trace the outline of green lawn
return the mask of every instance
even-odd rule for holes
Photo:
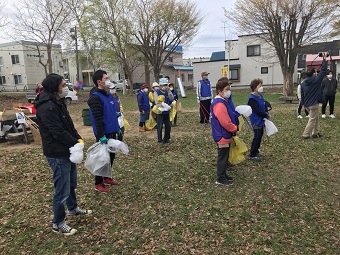
[[[300,138],[308,119],[297,120],[296,115],[296,104],[279,104],[280,92],[270,91],[264,94],[265,98],[272,103],[273,109],[271,113],[279,132],[269,139],[265,137],[262,143],[261,152],[265,156],[261,162],[245,161],[233,168],[234,185],[230,187],[215,186],[217,150],[211,136],[211,128],[199,126],[196,98],[192,91],[187,91],[187,98],[181,99],[184,111],[178,114],[178,126],[172,129],[173,144],[164,146],[157,145],[156,132],[138,133],[138,115],[135,95],[120,96],[131,127],[126,133],[125,140],[131,152],[128,156],[118,155],[113,168],[114,177],[121,183],[105,195],[94,191],[94,178],[81,164],[78,168],[78,184],[77,193],[80,206],[95,211],[92,216],[67,220],[70,225],[79,230],[75,236],[65,237],[52,233],[51,228],[53,189],[50,170],[40,148],[24,146],[24,149],[14,149],[12,145],[0,144],[0,224],[0,254],[339,254],[340,240],[339,230],[340,158],[339,149],[340,95],[336,99],[335,119],[321,119],[321,132],[324,138],[304,140]],[[85,101],[70,105],[69,109],[75,121],[81,122],[81,110],[86,107]],[[249,91],[234,91],[234,105],[246,104]],[[252,138],[246,133],[239,133],[249,147]],[[93,137],[86,139],[86,148],[94,141]],[[81,92],[80,97],[85,100],[87,92]]]

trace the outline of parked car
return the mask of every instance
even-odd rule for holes
[[[123,86],[124,86],[123,80],[119,80],[115,82],[112,82],[115,84],[116,88],[117,91],[121,91],[123,90]],[[128,89],[128,82],[129,81],[125,80],[125,88]]]
[[[133,90],[137,90],[141,89],[141,87],[143,83],[133,83]]]
[[[69,91],[65,98],[65,102],[67,106],[68,105],[73,101],[78,101],[78,94],[75,89],[74,91],[73,84],[71,83],[66,83],[66,84],[69,89]]]

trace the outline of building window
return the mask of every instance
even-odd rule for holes
[[[0,66],[3,66],[3,58],[4,57],[0,56]]]
[[[185,74],[183,72],[181,75],[182,82],[185,82]]]
[[[260,45],[253,45],[251,46],[247,46],[247,57],[258,56],[262,55],[261,54],[261,49]]]
[[[6,77],[4,76],[0,76],[0,85],[2,85],[6,84]]]
[[[171,56],[168,57],[169,62],[173,62],[173,57]]]
[[[302,60],[306,60],[306,54],[303,54],[302,56]]]
[[[11,55],[12,63],[13,64],[19,64],[19,55]]]
[[[261,67],[261,74],[268,74],[268,67]]]
[[[193,74],[188,74],[188,80],[189,84],[191,82],[193,82]]]
[[[23,83],[22,82],[22,78],[21,75],[14,75],[14,81],[16,85],[19,84]]]
[[[239,73],[239,68],[236,69],[232,69],[231,67],[230,72],[230,80],[234,81],[238,81],[240,80]]]

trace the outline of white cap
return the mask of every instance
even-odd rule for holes
[[[160,85],[156,82],[155,81],[152,85],[152,87],[158,87]]]

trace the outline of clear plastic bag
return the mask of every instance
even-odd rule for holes
[[[122,115],[118,117],[118,121],[119,125],[120,128],[124,127],[124,124],[123,115]]]
[[[250,106],[248,105],[240,105],[236,107],[235,110],[236,111],[246,117],[248,117],[252,114],[252,110]]]
[[[112,169],[110,161],[110,157],[107,144],[102,144],[98,142],[94,144],[88,149],[86,158],[84,166],[91,174],[100,176],[112,178]]]
[[[265,118],[264,121],[265,126],[266,130],[266,132],[267,136],[270,136],[278,132],[278,130],[274,123],[271,121]]]
[[[112,153],[118,153],[126,154],[126,156],[129,152],[128,145],[123,142],[122,142],[118,140],[113,139],[109,139],[107,143],[107,150]]]
[[[70,148],[69,147],[70,154],[70,158],[69,158],[71,162],[78,164],[82,162],[83,158],[83,154],[84,144],[82,143],[76,143],[75,145]]]

